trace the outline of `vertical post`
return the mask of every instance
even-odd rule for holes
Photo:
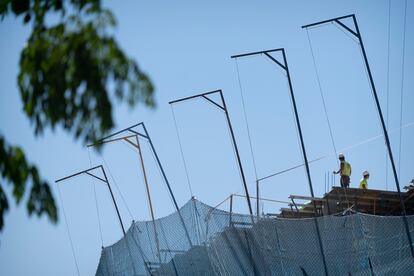
[[[234,134],[233,130],[229,116],[224,98],[221,89],[220,92],[220,96],[223,104],[224,112],[225,113],[228,125],[235,150],[239,168],[243,183],[249,210],[250,215],[253,216],[253,213],[250,198],[246,180],[245,177],[239,153]]]
[[[103,173],[105,181],[108,187],[114,204],[122,230],[124,236],[126,236],[126,234],[121,217],[115,199],[105,171],[102,165],[100,167]],[[136,273],[134,264],[131,253],[129,250],[129,255],[131,259],[131,263],[134,273]],[[128,239],[125,237],[126,244],[129,249]]]
[[[408,223],[406,217],[406,210],[404,202],[401,195],[400,186],[392,151],[388,134],[384,119],[377,94],[375,86],[370,68],[364,46],[355,15],[352,15],[353,21],[355,25],[356,30],[360,44],[364,60],[368,74],[374,97],[380,119],[383,132],[388,152],[389,157],[391,162],[393,173],[398,194],[403,216],[403,219],[406,230],[411,252],[413,259],[414,257],[414,250],[409,228]]]
[[[285,70],[287,76],[289,88],[290,95],[294,111],[295,119],[298,132],[300,140],[300,144],[304,160],[309,187],[312,198],[314,195],[310,173],[309,164],[306,153],[302,132],[301,128],[294,95],[288,65],[284,48],[279,48],[271,50],[264,51],[254,52],[232,56],[234,58],[254,55],[261,54],[265,54],[267,58],[268,58]],[[315,224],[320,248],[323,262],[325,275],[328,275],[327,267],[321,238],[320,234],[319,227],[316,216],[317,214],[316,203],[314,202]],[[272,52],[278,52],[281,51],[283,56],[283,64],[268,53]]]
[[[295,97],[293,91],[292,84],[290,76],[289,69],[286,57],[285,51],[286,50],[282,49],[282,54],[286,70],[289,87],[290,94],[294,111],[295,118],[298,131],[299,135],[302,152],[304,160],[307,177],[312,198],[314,198],[314,193],[311,178],[310,171],[303,138],[300,122],[296,105]],[[327,267],[323,247],[318,222],[316,216],[315,218],[315,224],[320,248],[323,262],[325,275],[328,275]],[[314,207],[315,217],[317,214],[316,204],[313,200]]]
[[[124,237],[126,233],[124,228],[123,224],[118,208],[110,185],[106,174],[104,169],[101,165],[101,167],[105,180],[110,192],[112,200],[114,204],[117,214],[122,230]]]
[[[174,195],[167,177],[164,170],[157,153],[147,130],[144,123],[141,123],[141,124],[149,142],[151,149],[154,154],[155,158],[160,169],[162,175],[166,184],[174,205],[177,211],[184,230],[186,234],[187,239],[189,243],[189,246],[192,247],[192,242],[186,226],[182,217],[181,213]]]
[[[138,136],[137,134],[136,137],[137,148],[139,153],[139,155],[143,176],[147,194],[148,202],[149,204],[151,217],[153,225],[154,233],[156,244],[159,262],[161,263],[161,259],[159,242],[157,230],[155,222],[155,218],[152,203],[149,187],[143,158],[141,149]]]
[[[297,109],[295,98],[293,91],[292,84],[289,71],[288,65],[284,49],[282,49],[282,54],[284,62],[286,69],[288,82],[289,86],[289,90],[291,98],[294,111],[294,114],[297,127],[300,140],[300,144],[304,160],[305,167],[311,196],[314,197],[314,193],[311,178],[309,166],[306,152],[300,122]],[[314,201],[314,206],[315,216],[316,214],[316,204]]]
[[[354,14],[353,14],[322,21],[302,26],[302,28],[306,28],[330,22],[336,22],[347,31],[354,35],[354,36],[358,38],[369,79],[370,84],[373,92],[375,103],[376,104],[382,127],[389,157],[391,162],[394,177],[397,190],[402,211],[403,219],[404,224],[407,235],[412,256],[414,259],[414,250],[407,220],[406,215],[406,210],[404,202],[401,195],[399,181],[394,160],[392,153],[391,147],[387,130],[381,108],[379,102],[375,86],[370,68],[361,35],[357,22],[356,18]],[[351,29],[341,22],[340,19],[352,17],[356,32]]]
[[[167,186],[169,192],[171,196],[175,207],[178,212],[179,208],[177,202],[173,193],[169,182],[164,170],[157,153],[147,130],[144,123],[142,123],[142,126],[144,130],[150,145],[151,149],[154,154],[156,161],[160,169],[162,175]]]
[[[259,190],[259,180],[256,180],[256,215],[257,217],[261,216],[259,214],[259,203],[260,205],[259,198],[260,195]]]
[[[233,205],[233,194],[231,194],[230,197],[230,208],[229,212],[230,210],[229,222],[229,226],[231,226],[232,222]]]

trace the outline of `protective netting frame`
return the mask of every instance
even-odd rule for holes
[[[160,243],[162,264],[159,264],[152,222],[134,222],[127,232],[126,236],[113,245],[103,248],[96,275],[269,275],[320,275],[323,271],[322,257],[316,234],[316,221],[319,226],[329,275],[414,275],[414,261],[411,255],[402,217],[394,216],[383,217],[358,213],[345,216],[328,216],[304,219],[260,218],[226,212],[209,206],[193,198],[180,209],[180,214],[189,233],[193,247],[190,246],[180,219],[178,212],[155,221],[158,231],[158,238]],[[407,216],[411,236],[414,236],[414,216]]]

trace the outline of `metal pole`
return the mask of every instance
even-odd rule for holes
[[[388,152],[390,159],[394,176],[395,181],[400,203],[402,209],[403,219],[406,230],[411,252],[413,259],[414,257],[414,250],[408,224],[406,217],[406,210],[404,202],[402,198],[400,188],[398,176],[393,156],[389,138],[382,112],[376,90],[372,75],[363,43],[362,39],[356,19],[355,15],[352,16],[360,43],[361,48],[363,55],[365,64],[367,69],[370,82],[374,96],[375,101],[379,115],[382,127],[384,134],[385,141],[387,146]]]
[[[388,153],[392,166],[393,173],[398,194],[403,216],[403,220],[408,239],[409,244],[412,256],[414,259],[414,250],[410,233],[408,222],[407,222],[405,205],[401,195],[399,181],[394,160],[387,130],[378,98],[375,86],[370,68],[359,28],[356,18],[354,14],[345,16],[322,21],[315,23],[302,26],[302,28],[306,28],[334,21],[346,30],[358,38],[363,56],[364,61],[368,74],[370,84],[373,92],[375,103],[377,107],[386,144]],[[342,19],[352,17],[356,32],[351,29],[340,21]]]
[[[268,53],[281,51],[283,49],[281,48],[275,48],[277,49],[272,49],[260,51],[251,52],[242,54],[234,55],[230,57],[232,58],[236,58],[250,56],[259,54],[263,54]]]
[[[157,153],[147,130],[144,123],[142,123],[142,126],[144,130],[150,145],[151,149],[154,154],[156,161],[160,169],[162,175],[167,186],[169,192],[173,201],[173,203],[177,211],[179,211],[179,208],[173,192],[163,167],[161,163]]]
[[[259,180],[256,180],[256,214],[259,218],[259,202],[260,204],[259,200],[260,196],[259,191]]]
[[[67,176],[57,180],[55,180],[55,183],[57,183],[68,179],[79,175],[96,169],[102,167],[102,165],[98,165],[98,166],[93,167],[86,170],[84,170],[80,172]],[[103,181],[103,179],[99,179],[102,181]]]
[[[231,194],[230,197],[230,211],[229,222],[230,227],[232,223],[233,204],[233,194]]]
[[[105,180],[110,192],[112,200],[114,204],[117,214],[122,230],[122,231],[125,237],[125,230],[123,224],[118,208],[110,185],[106,174],[104,168],[101,166],[100,166],[104,176]]]
[[[287,76],[289,87],[290,94],[294,110],[294,114],[297,127],[300,140],[300,143],[303,156],[309,186],[310,192],[312,197],[314,197],[314,193],[311,178],[309,166],[305,148],[300,122],[297,109],[295,98],[293,91],[290,75],[286,57],[284,49],[282,49],[282,54],[284,62],[286,68]],[[316,214],[316,204],[314,201],[314,206],[315,216]]]
[[[241,174],[244,187],[247,201],[250,215],[253,216],[253,213],[250,198],[246,180],[245,177],[241,161],[239,153],[234,134],[233,130],[225,102],[222,91],[220,89],[219,93],[223,104],[224,109],[224,113],[225,113],[228,125],[235,150],[239,168]]]
[[[286,69],[289,87],[292,103],[294,110],[295,118],[297,126],[300,139],[301,147],[305,165],[311,196],[314,197],[313,187],[312,184],[309,166],[304,143],[300,122],[296,105],[295,97],[293,91],[288,65],[286,57],[285,51],[286,50],[282,49],[282,54],[284,62]],[[319,227],[316,216],[315,218],[315,224],[317,232],[318,240],[321,251],[324,268],[325,275],[328,275],[328,271],[323,248]],[[314,206],[315,216],[317,215],[316,204],[314,200],[313,202]]]
[[[272,56],[266,51],[254,52],[240,55],[232,56],[232,58],[260,54],[265,54],[270,60],[274,62],[286,71],[287,76],[288,80],[290,94],[294,111],[295,119],[300,139],[300,142],[306,170],[310,191],[313,199],[314,195],[310,173],[309,164],[307,157],[301,128],[294,95],[288,65],[284,48],[275,49],[271,51],[280,51],[282,52],[284,64],[280,62]],[[315,218],[315,224],[317,232],[318,240],[322,256],[325,274],[328,275],[327,267],[321,238],[320,234],[319,227],[316,217]],[[313,202],[314,206],[315,216],[317,213],[316,204],[317,203]]]
[[[238,149],[233,130],[226,105],[223,95],[222,90],[220,89],[218,90],[210,91],[208,92],[195,95],[187,97],[172,101],[169,102],[169,104],[172,104],[184,101],[189,99],[193,99],[199,97],[201,97],[206,100],[212,103],[218,107],[223,110],[226,116],[227,123],[229,128],[231,137],[236,155],[239,168],[243,183],[244,187],[250,215],[253,216],[253,213],[248,190],[247,184],[244,173]],[[205,96],[214,93],[219,93],[220,95],[223,106],[221,106],[212,100]]]
[[[186,234],[190,246],[191,248],[192,244],[189,234],[182,217],[176,200],[168,180],[157,153],[150,137],[144,123],[142,122],[136,124],[129,127],[123,129],[98,140],[94,144],[88,145],[88,147],[93,146],[100,144],[117,141],[120,140],[124,140],[130,143],[136,147],[136,145],[125,138],[129,138],[135,136],[139,136],[147,139],[150,145],[152,151],[155,157],[157,163],[159,167],[163,178],[166,184],[171,197],[173,201],[174,206],[178,213]],[[118,138],[114,138],[110,140],[106,140],[127,131],[133,133],[133,135]],[[132,129],[141,126],[142,126],[142,127],[146,135]]]
[[[182,98],[175,100],[169,102],[169,104],[172,104],[191,99],[195,99],[196,98],[201,97],[212,94],[217,93],[221,91],[220,89],[216,90],[215,90],[194,95],[188,97]]]
[[[147,195],[152,221],[153,223],[154,233],[158,255],[159,262],[161,263],[161,259],[159,242],[157,230],[155,222],[155,218],[152,203],[149,187],[146,173],[141,149],[138,137],[138,135],[136,135],[137,148],[139,153],[140,161],[144,179]]]
[[[402,198],[400,188],[398,176],[393,156],[388,133],[382,112],[377,94],[375,85],[369,64],[359,28],[356,18],[354,14],[343,16],[322,21],[302,26],[302,28],[307,28],[331,22],[334,22],[338,24],[346,30],[358,38],[362,53],[364,61],[368,74],[369,80],[373,93],[375,102],[381,122],[381,126],[383,131],[388,153],[392,166],[393,173],[395,181],[401,207],[403,216],[406,216],[406,210],[404,202]],[[340,21],[342,19],[349,18],[352,17],[356,32],[351,29]],[[414,258],[414,250],[413,253]]]
[[[162,175],[166,184],[174,205],[178,213],[185,232],[186,234],[187,239],[189,243],[190,247],[192,247],[192,242],[186,226],[182,217],[181,213],[174,195],[164,170],[157,153],[147,130],[144,123],[142,122],[141,124],[149,142],[149,144],[151,148],[161,172]]]
[[[333,21],[336,21],[347,18],[354,16],[354,14],[351,14],[343,16],[330,19],[314,23],[310,24],[308,24],[301,27],[303,28],[307,28],[316,26],[322,24],[329,23]]]
[[[365,64],[374,96],[374,98],[379,115],[384,136],[388,152],[392,166],[394,176],[397,190],[398,192],[399,198],[401,205],[404,216],[406,212],[405,206],[400,193],[399,181],[393,156],[391,148],[388,134],[382,112],[379,102],[376,90],[369,64],[367,58],[365,50],[362,39],[360,35],[359,28],[355,16],[353,16],[353,20],[355,25],[359,40]]]

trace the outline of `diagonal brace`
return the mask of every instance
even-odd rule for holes
[[[216,106],[222,110],[224,110],[224,107],[212,100],[206,96],[204,95],[202,95],[202,99],[203,98],[209,102]]]
[[[347,26],[339,20],[334,20],[334,21],[346,30],[358,38],[359,38],[359,34],[354,31]]]

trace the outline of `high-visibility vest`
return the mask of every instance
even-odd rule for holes
[[[348,161],[344,161],[340,163],[342,164],[341,171],[341,176],[350,176],[351,174],[351,167],[350,163],[346,162]]]
[[[368,189],[368,184],[366,179],[364,178],[362,178],[360,182],[359,187],[361,189]]]

